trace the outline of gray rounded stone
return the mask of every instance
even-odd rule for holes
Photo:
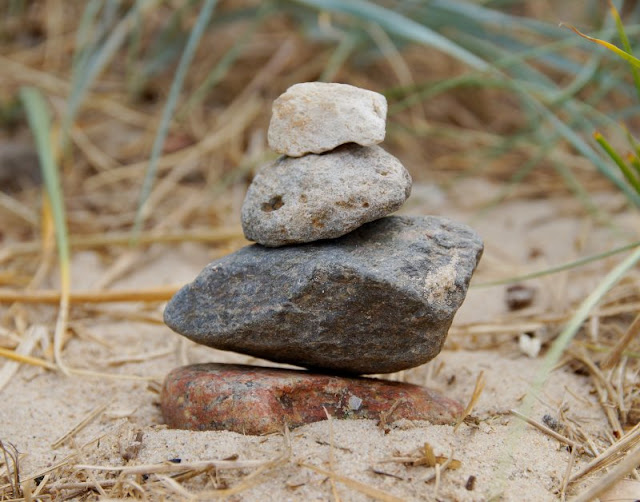
[[[386,98],[379,93],[345,84],[317,82],[307,82],[293,85],[273,103],[272,116],[268,131],[268,142],[271,149],[288,156],[297,157],[310,153],[320,153],[329,151],[342,144],[353,142],[365,146],[375,145],[383,141],[385,136],[387,107]]]
[[[378,146],[368,147],[350,144],[321,155],[311,154],[301,158],[282,157],[259,171],[249,188],[242,207],[242,226],[247,239],[272,247],[339,237],[357,228],[363,224],[383,217],[399,209],[410,194],[412,181],[410,175],[398,160]]]
[[[269,248],[257,245],[248,246],[208,265],[192,283],[184,287],[174,296],[165,309],[164,320],[169,327],[196,342],[219,349],[234,351],[279,362],[326,370],[359,374],[393,372],[417,366],[435,357],[441,349],[454,315],[464,300],[470,279],[482,253],[483,245],[477,234],[464,225],[440,217],[388,217],[367,224],[341,238],[282,248]]]

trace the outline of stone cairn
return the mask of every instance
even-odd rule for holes
[[[400,208],[410,194],[412,179],[400,161],[376,145],[384,140],[387,106],[384,95],[347,85],[313,82],[294,85],[275,101],[268,136],[269,146],[283,156],[259,171],[248,190],[241,212],[245,237],[257,243],[209,264],[194,281],[181,289],[168,304],[163,317],[168,327],[200,344],[312,369],[317,372],[225,364],[192,365],[171,371],[165,382],[161,399],[164,418],[170,427],[200,430],[230,430],[251,434],[268,433],[326,418],[324,407],[336,418],[378,418],[396,403],[392,418],[451,423],[462,412],[459,404],[423,387],[356,376],[393,372],[421,365],[439,354],[454,316],[465,297],[468,285],[483,250],[482,241],[471,228],[441,217],[386,216]]]

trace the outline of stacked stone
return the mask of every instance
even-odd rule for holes
[[[242,223],[246,238],[258,242],[208,265],[195,280],[176,294],[165,310],[165,324],[194,341],[216,348],[327,372],[352,375],[393,372],[423,364],[439,354],[453,317],[464,299],[471,277],[483,250],[482,240],[470,228],[441,217],[386,216],[400,208],[411,192],[411,178],[400,162],[377,145],[384,140],[387,104],[383,95],[346,85],[315,83],[296,84],[275,101],[268,136],[270,148],[284,155],[258,172],[247,192],[242,209]],[[333,377],[289,370],[263,369],[220,364],[180,368],[168,375],[162,397],[163,412],[169,426],[197,429],[228,429],[256,433],[271,431],[285,422],[295,426],[324,417],[323,405],[335,416],[367,417],[401,398],[409,404],[396,410],[396,418],[424,419],[448,423],[460,410],[459,405],[426,389],[402,384],[398,388],[376,380]],[[209,405],[212,400],[219,403],[232,396],[232,411]],[[249,418],[250,410],[260,410],[258,417]],[[422,396],[423,405],[418,405],[415,396]],[[373,386],[368,394],[361,386]],[[262,406],[255,405],[258,392]],[[336,398],[333,408],[328,395]]]
[[[340,237],[371,221],[381,218],[399,209],[409,196],[412,182],[409,174],[397,159],[376,145],[385,139],[387,104],[384,95],[348,85],[313,82],[294,85],[275,101],[268,135],[269,147],[284,156],[258,173],[249,188],[242,209],[242,225],[246,237],[265,246],[274,247]]]

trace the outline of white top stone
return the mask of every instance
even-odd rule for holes
[[[379,93],[344,84],[315,82],[294,84],[274,102],[268,133],[268,140],[270,148],[279,153],[292,157],[299,157],[309,153],[322,153],[333,149],[342,144],[353,142],[365,146],[375,145],[383,141],[385,136],[387,105],[386,98]]]

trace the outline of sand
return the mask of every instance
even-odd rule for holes
[[[76,373],[70,376],[23,364],[0,392],[0,440],[18,448],[22,480],[39,475],[59,464],[46,479],[46,489],[58,494],[56,500],[131,496],[182,500],[205,489],[203,501],[226,494],[228,501],[403,500],[481,501],[500,496],[499,501],[558,501],[572,454],[567,446],[515,418],[509,410],[518,409],[540,370],[544,351],[534,358],[520,350],[518,324],[507,310],[504,298],[506,285],[488,288],[472,287],[451,331],[445,350],[429,364],[386,377],[429,386],[467,404],[481,371],[487,382],[470,418],[456,431],[452,427],[402,421],[383,428],[374,421],[325,421],[297,428],[288,435],[249,436],[228,432],[196,432],[169,430],[162,424],[158,391],[165,373],[179,365],[204,361],[271,364],[248,357],[199,347],[173,333],[160,322],[163,305],[117,304],[71,310],[72,335],[64,348],[64,360],[70,367],[103,373],[102,377]],[[447,194],[427,184],[416,186],[404,214],[442,214],[470,224],[485,238],[486,252],[473,284],[539,269],[605,250],[625,240],[619,231],[591,225],[574,199],[507,202],[486,215],[474,214],[479,201],[466,197],[463,183]],[[537,421],[577,423],[599,449],[607,446],[607,420],[595,395],[591,379],[565,365],[553,371],[528,415]],[[190,281],[218,250],[197,243],[166,246],[155,245],[138,268],[114,284],[114,288],[178,284]],[[537,290],[529,313],[565,313],[591,289],[618,258],[611,258],[579,270],[526,282]],[[173,467],[197,461],[226,459],[226,466],[178,484],[163,474],[125,474],[104,469],[166,463],[173,458]],[[93,250],[74,253],[73,282],[75,289],[88,289],[99,280],[109,263]],[[56,311],[54,307],[30,307],[29,319],[39,319],[34,354],[50,351],[37,336],[52,329]],[[459,469],[442,469],[412,464],[408,457],[419,459],[427,443],[436,455],[460,461]],[[93,411],[97,412],[87,425],[53,448],[52,444]],[[621,229],[637,226],[637,216],[620,212],[615,219]],[[588,477],[569,487],[569,494],[583,491],[595,478]],[[572,473],[591,460],[587,454],[576,452]],[[553,331],[551,326],[530,331],[544,343]],[[619,490],[636,490],[639,486],[629,479],[615,489]],[[142,314],[159,322],[153,325],[131,317]],[[619,204],[616,197],[605,195],[601,204]],[[81,484],[103,484],[104,494]],[[0,459],[0,482],[4,483],[5,462]],[[496,192],[488,185],[484,198]],[[244,461],[259,461],[241,469]],[[118,475],[124,484],[112,486]]]

